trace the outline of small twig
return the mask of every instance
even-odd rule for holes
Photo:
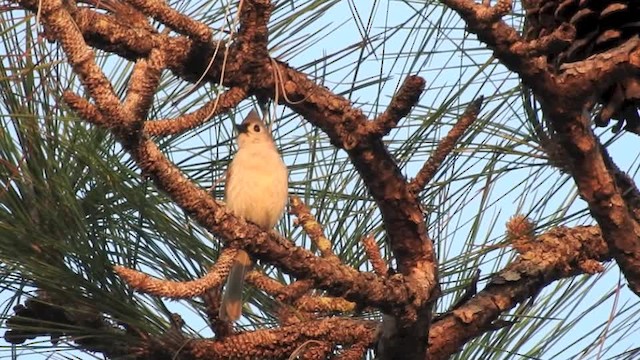
[[[316,318],[315,314],[308,313],[304,313],[294,308],[290,305],[284,304],[279,304],[274,310],[274,315],[278,320],[280,326],[286,326],[296,324]]]
[[[144,126],[144,130],[146,134],[154,136],[165,136],[178,134],[192,129],[205,123],[215,116],[228,111],[236,106],[248,96],[246,89],[238,87],[234,87],[223,93],[200,108],[192,113],[186,114],[175,119],[167,119],[145,122]]]
[[[297,217],[297,224],[301,225],[310,238],[317,247],[322,257],[338,259],[336,255],[332,251],[332,245],[328,239],[324,235],[322,225],[311,215],[310,210],[297,196],[291,196],[290,201],[291,210],[290,212]]]
[[[125,0],[145,14],[164,24],[179,33],[187,36],[201,43],[209,43],[213,36],[211,29],[206,25],[196,21],[185,15],[184,15],[168,6],[167,2],[159,0]]]
[[[359,360],[365,358],[365,353],[368,348],[367,344],[359,343],[355,343],[343,351],[334,358],[337,360]]]
[[[246,279],[247,282],[269,294],[281,302],[293,305],[298,310],[304,312],[349,312],[355,310],[355,303],[346,300],[342,298],[321,296],[316,296],[306,295],[300,291],[307,287],[307,281],[298,281],[288,286],[268,277],[257,271],[252,271],[247,274]]]
[[[289,325],[303,321],[308,321],[313,317],[308,313],[304,313],[300,310],[296,308],[290,303],[282,303],[284,300],[281,295],[286,291],[286,286],[258,271],[254,270],[248,273],[245,278],[246,282],[274,297],[279,303],[275,308],[274,314],[278,319],[281,325]]]
[[[308,340],[302,344],[289,355],[288,360],[292,360],[296,359],[301,356],[304,359],[309,358],[318,359],[325,358],[327,352],[331,350],[332,347],[329,343],[316,340]],[[314,349],[311,344],[315,344],[320,349]]]
[[[204,277],[193,281],[181,282],[156,279],[148,275],[138,271],[121,266],[115,266],[114,271],[133,288],[138,292],[175,299],[186,298],[202,295],[208,290],[212,288],[219,287],[226,278],[229,272],[238,249],[229,248],[222,251],[218,260]]]
[[[439,143],[436,149],[429,159],[425,163],[414,179],[409,183],[409,190],[414,193],[420,192],[433,177],[444,160],[453,149],[457,142],[471,124],[476,120],[484,99],[482,95],[470,103],[463,114],[458,121],[443,139]]]
[[[273,279],[258,271],[255,270],[250,272],[246,276],[246,280],[247,282],[271,295],[278,300],[283,302],[290,303],[297,298],[301,297],[311,288],[312,284],[311,282],[305,280],[297,281],[289,285],[285,285]]]
[[[425,80],[421,77],[414,75],[407,77],[394,96],[385,112],[367,125],[367,131],[368,135],[381,137],[388,134],[392,129],[396,127],[400,119],[404,118],[416,104],[425,87]]]
[[[144,29],[150,31],[155,31],[153,27],[150,25],[147,17],[137,9],[126,3],[119,0],[80,0],[78,3],[82,2],[88,4],[97,9],[105,10],[111,13],[120,22],[128,26],[145,28]]]
[[[498,0],[495,6],[491,7],[486,7],[488,8],[486,12],[482,13],[481,18],[487,19],[487,21],[496,21],[500,19],[509,13],[512,9],[513,5],[511,0]]]
[[[72,110],[84,120],[99,127],[108,128],[112,125],[112,122],[106,120],[95,105],[91,103],[86,99],[75,93],[67,90],[62,95],[64,101]]]
[[[535,243],[535,223],[533,222],[525,216],[520,214],[516,214],[509,219],[506,225],[506,239],[517,252],[521,254],[529,250]]]
[[[516,324],[516,321],[509,321],[500,319],[496,319],[498,320],[495,320],[486,327],[490,331],[495,331],[500,330],[504,328],[512,326]]]
[[[356,304],[342,298],[319,296],[310,296],[306,295],[295,301],[293,305],[299,310],[304,312],[323,313],[330,313],[337,312],[341,313],[352,312],[356,310]]]
[[[182,334],[182,330],[185,324],[185,322],[183,318],[177,313],[172,313],[169,320],[170,322],[170,327],[167,332],[172,332],[178,334]]]
[[[493,23],[499,21],[504,16],[510,12],[512,8],[512,0],[499,0],[494,7],[490,6],[490,1],[484,1],[481,5],[472,0],[442,0],[445,4],[461,14],[466,21],[471,21],[485,23]]]
[[[246,282],[267,293],[275,297],[283,291],[285,285],[276,280],[271,278],[260,272],[256,270],[252,270],[246,274],[245,279]]]
[[[228,321],[224,321],[219,318],[219,310],[221,305],[222,295],[222,287],[217,287],[209,290],[202,294],[202,299],[205,306],[205,311],[211,328],[218,338],[222,338],[231,334],[233,330],[232,323]]]
[[[371,263],[375,273],[380,276],[384,277],[388,275],[388,267],[381,255],[380,249],[377,244],[373,235],[370,234],[361,239],[365,250],[366,255]]]
[[[142,120],[146,120],[150,108],[153,102],[154,96],[160,81],[161,75],[166,66],[166,61],[163,49],[153,48],[147,59],[142,59],[136,62],[130,78],[126,96],[123,103],[126,110],[134,114],[137,119]]]
[[[248,273],[246,277],[247,282],[271,295],[279,301],[291,304],[297,299],[301,297],[312,287],[312,283],[306,280],[296,281],[289,285],[285,285],[273,279],[258,271],[255,270]]]
[[[245,58],[250,61],[268,61],[269,57],[268,50],[268,37],[269,33],[268,24],[273,8],[273,4],[268,0],[254,0],[252,1],[240,1],[241,5],[239,9],[239,16],[240,28],[238,29],[237,40],[241,51],[240,58]],[[248,56],[253,56],[253,59],[246,58]]]
[[[313,282],[306,280],[300,280],[292,282],[291,284],[285,286],[277,297],[277,299],[281,301],[290,303],[300,298],[307,293],[313,288]]]
[[[532,57],[554,53],[558,53],[568,47],[575,38],[576,34],[576,30],[574,26],[568,23],[563,23],[550,34],[539,38],[537,38],[525,43],[518,43],[518,46],[525,45],[527,49],[522,49],[521,53],[526,53]]]

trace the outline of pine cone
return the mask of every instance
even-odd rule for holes
[[[54,306],[36,298],[31,298],[26,300],[25,305],[17,305],[13,308],[15,315],[7,319],[6,324],[8,331],[5,332],[4,337],[7,342],[14,344],[21,344],[27,340],[34,339],[39,336],[51,336],[52,343],[56,344],[62,334],[60,332],[53,330],[52,324],[60,323],[65,324],[69,323],[62,308]]]
[[[531,40],[550,34],[563,24],[571,24],[575,29],[576,38],[568,47],[547,55],[548,63],[559,73],[560,65],[583,60],[591,56],[614,48],[635,36],[640,35],[640,0],[522,0],[526,11],[525,39]],[[595,120],[597,126],[607,126],[611,119],[619,121],[613,128],[615,133],[622,128],[640,135],[640,117],[637,112],[640,105],[640,73],[636,76],[629,78],[615,84],[601,95],[599,101],[602,105],[596,115]]]

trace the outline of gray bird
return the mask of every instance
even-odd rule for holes
[[[230,164],[227,172],[225,186],[225,200],[228,209],[237,216],[255,224],[267,231],[273,228],[281,217],[285,208],[288,197],[288,171],[278,151],[269,130],[261,120],[256,111],[252,110],[240,125],[236,125],[238,150]],[[252,265],[251,260],[246,252],[241,250],[236,257],[227,281],[219,313],[220,320],[234,321],[240,318],[242,311],[242,293],[245,275]]]

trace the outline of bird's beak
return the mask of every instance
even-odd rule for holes
[[[248,131],[248,124],[244,123],[240,124],[235,124],[236,131],[240,134],[249,132]]]

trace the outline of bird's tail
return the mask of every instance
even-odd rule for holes
[[[242,293],[244,285],[244,278],[246,273],[250,268],[252,264],[248,254],[244,251],[240,250],[236,256],[228,277],[219,311],[219,319],[226,321],[235,321],[240,318],[242,311]]]

